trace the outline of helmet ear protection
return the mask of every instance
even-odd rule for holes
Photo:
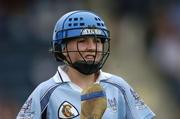
[[[53,53],[56,59],[56,61],[60,62],[64,62],[62,61],[66,59],[67,58],[63,55],[62,51],[64,49],[60,46],[62,45],[59,45],[55,44]],[[57,51],[59,52],[56,52]]]

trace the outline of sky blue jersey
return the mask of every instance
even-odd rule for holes
[[[16,119],[80,119],[81,105],[81,95],[82,89],[71,81],[66,73],[59,67],[57,73],[50,79],[40,84],[32,93],[22,107],[18,114]],[[102,119],[154,119],[155,115],[146,104],[142,101],[138,95],[129,85],[126,81],[119,77],[111,74],[100,71],[100,74],[96,83],[99,83],[103,88],[105,92],[107,100],[107,107],[103,115]]]

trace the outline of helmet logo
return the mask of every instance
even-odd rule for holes
[[[98,35],[102,35],[102,31],[99,29],[82,29],[81,31],[82,35],[94,35],[92,34]]]

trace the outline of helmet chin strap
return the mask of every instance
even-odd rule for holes
[[[77,61],[71,64],[71,66],[81,73],[85,75],[90,75],[99,71],[101,67],[100,65],[102,64],[100,62],[88,61],[84,61],[80,60],[82,61]]]

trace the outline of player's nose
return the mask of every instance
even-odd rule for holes
[[[97,44],[94,38],[92,37],[91,37],[87,39],[87,50],[89,50],[96,51],[97,49]]]

